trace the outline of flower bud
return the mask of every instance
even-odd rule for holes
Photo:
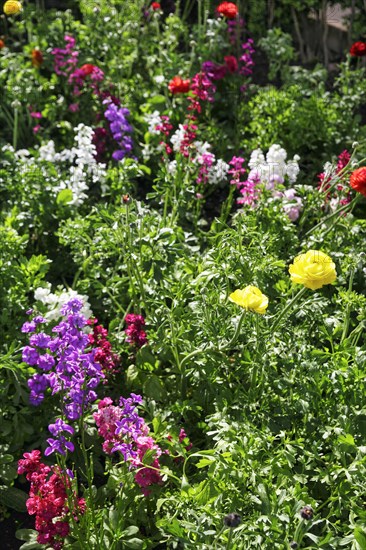
[[[300,517],[306,520],[310,520],[313,518],[313,514],[314,514],[313,510],[310,506],[306,505],[300,511]]]
[[[131,203],[132,201],[132,200],[129,194],[124,194],[121,199],[122,204],[126,204],[126,205]]]
[[[241,517],[239,514],[235,513],[230,513],[225,516],[223,521],[224,521],[225,526],[232,528],[234,528],[238,526],[241,522]]]
[[[299,547],[297,542],[296,541],[292,541],[290,544],[290,548],[294,550],[298,549],[298,547]]]

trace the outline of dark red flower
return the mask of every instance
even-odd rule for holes
[[[217,12],[222,15],[228,19],[235,19],[238,14],[238,8],[234,3],[230,2],[222,2],[217,8]]]
[[[182,93],[186,93],[189,91],[190,87],[190,80],[188,79],[183,79],[179,76],[175,76],[170,82],[168,86],[169,89],[171,93],[175,94]]]
[[[6,46],[4,41],[1,39],[0,40],[0,49],[2,49]]]
[[[350,177],[350,184],[353,189],[365,196],[366,196],[366,167],[361,167],[352,172],[352,173]]]
[[[351,47],[349,52],[351,56],[359,57],[366,56],[366,42],[358,41],[351,46]]]
[[[233,73],[237,72],[238,68],[238,62],[235,56],[229,55],[230,56],[225,56],[224,59],[226,66],[229,71],[229,72]]]
[[[41,66],[44,60],[42,52],[38,49],[33,49],[31,53],[32,63],[32,65],[38,68]]]

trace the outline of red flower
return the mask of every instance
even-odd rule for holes
[[[188,79],[183,79],[179,76],[175,76],[170,82],[168,86],[171,93],[175,94],[182,93],[186,93],[189,91],[190,87],[190,80]]]
[[[154,11],[161,9],[161,6],[159,2],[152,2],[151,7]]]
[[[84,65],[80,67],[80,71],[86,76],[87,76],[93,73],[96,67],[92,64],[84,64]]]
[[[366,167],[362,167],[357,169],[351,174],[350,179],[350,184],[353,189],[365,196],[366,196]]]
[[[235,19],[238,14],[238,8],[234,3],[230,2],[222,2],[217,8],[217,12],[222,15],[228,19]]]
[[[38,68],[41,66],[44,60],[42,52],[38,49],[33,49],[31,53],[32,63],[32,65]]]
[[[6,46],[4,41],[0,39],[0,49],[2,49]]]
[[[351,47],[349,52],[351,56],[362,57],[362,56],[366,56],[366,43],[361,41],[356,41]]]
[[[227,69],[228,67],[229,72],[233,73],[237,72],[238,68],[238,62],[235,56],[229,55],[230,56],[225,56],[224,59]]]

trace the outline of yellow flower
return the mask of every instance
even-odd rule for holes
[[[304,254],[301,254],[295,258],[294,262],[290,265],[289,270],[292,282],[303,285],[308,288],[315,290],[320,288],[335,281],[337,276],[336,272],[335,265],[331,258],[323,252],[314,250],[310,250]]]
[[[22,3],[17,0],[7,0],[3,6],[3,10],[6,15],[15,15],[21,12],[22,10]]]
[[[253,311],[260,314],[264,314],[268,306],[268,297],[263,294],[257,287],[250,285],[241,290],[239,289],[232,293],[229,297],[230,300],[240,306],[248,310]]]

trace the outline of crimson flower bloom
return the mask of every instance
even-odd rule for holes
[[[4,41],[0,39],[0,49],[3,49],[5,46],[5,42]]]
[[[152,10],[156,11],[157,10],[161,9],[161,6],[159,2],[152,2],[151,6]]]
[[[44,60],[42,52],[38,49],[33,49],[31,53],[32,65],[38,68],[42,65]]]
[[[366,167],[361,167],[352,172],[352,173],[350,177],[350,184],[353,189],[365,196],[366,196]]]
[[[222,2],[217,8],[217,12],[222,15],[228,19],[235,19],[238,14],[238,8],[234,3],[230,2]]]
[[[226,66],[229,71],[229,72],[233,73],[237,72],[238,68],[238,62],[235,56],[229,55],[230,56],[225,56],[224,59]]]
[[[351,46],[351,47],[349,52],[351,56],[358,57],[366,56],[366,42],[358,41]]]
[[[188,79],[183,79],[179,76],[175,76],[170,82],[168,86],[169,89],[171,93],[175,94],[182,93],[186,93],[189,91],[190,87],[190,80]]]

